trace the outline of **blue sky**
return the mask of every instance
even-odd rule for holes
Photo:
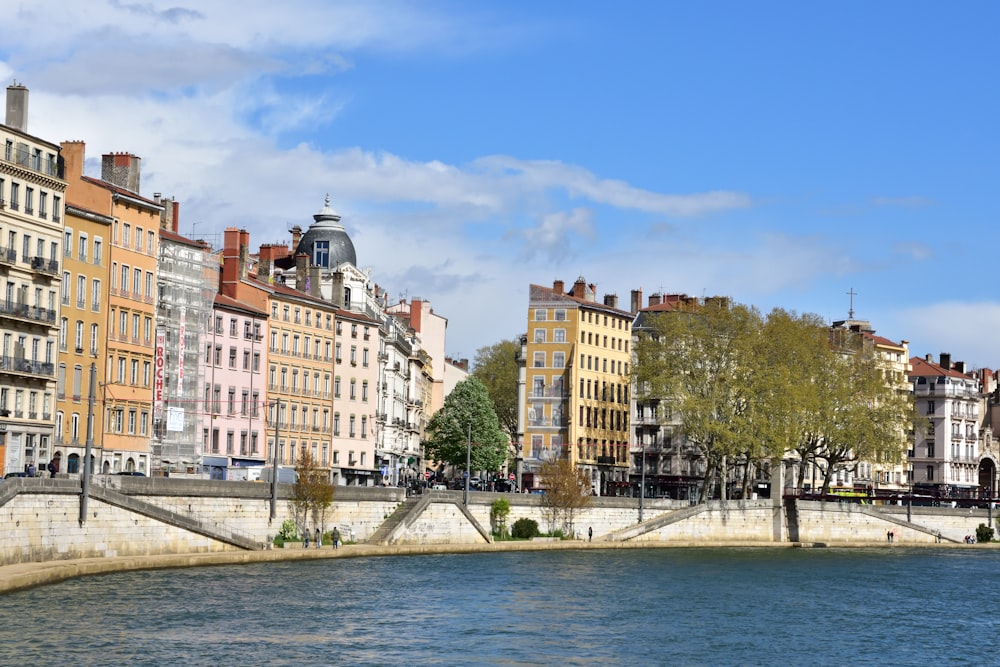
[[[478,348],[525,331],[528,284],[585,278],[627,307],[630,290],[728,296],[763,309],[782,307],[834,320],[847,318],[852,289],[855,316],[869,320],[882,336],[910,342],[912,355],[948,353],[975,366],[1000,367],[1000,299],[992,265],[1000,144],[995,69],[1000,60],[1000,4],[993,2],[348,2],[100,1],[31,0],[6,13],[0,73],[31,88],[29,132],[53,141],[77,139],[87,142],[88,172],[97,175],[101,153],[127,150],[143,158],[142,194],[162,193],[181,200],[181,232],[210,237],[231,225],[249,229],[253,244],[288,240],[288,226],[308,224],[328,191],[357,248],[359,262],[392,297],[425,297],[449,322],[448,353],[471,358]]]

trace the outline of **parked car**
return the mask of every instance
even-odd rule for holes
[[[23,472],[11,472],[4,475],[4,479],[10,478],[23,477],[27,477],[27,473]]]
[[[116,475],[127,476],[145,476],[144,472],[138,471],[122,471],[115,473]]]

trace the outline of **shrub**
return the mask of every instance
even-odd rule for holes
[[[490,515],[491,522],[494,535],[501,538],[506,536],[507,532],[506,523],[508,517],[510,513],[510,503],[506,498],[496,499],[492,504]]]
[[[529,539],[540,535],[537,521],[526,518],[521,518],[514,522],[511,531],[511,537],[518,539]]]
[[[979,524],[976,530],[976,536],[977,542],[984,543],[993,541],[994,535],[994,529],[984,524]]]

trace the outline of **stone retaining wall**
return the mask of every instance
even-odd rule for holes
[[[661,500],[646,500],[642,518],[651,526],[638,527],[638,500],[594,497],[589,506],[577,512],[572,529],[577,538],[584,538],[592,527],[595,541],[618,538],[637,543],[758,543],[793,542],[839,544],[886,541],[886,532],[894,530],[896,543],[927,544],[942,539],[959,542],[989,520],[986,509],[912,508],[912,523],[908,523],[906,508],[800,501],[787,506],[775,506],[771,500],[717,502],[691,509],[690,504]],[[76,479],[13,479],[0,483],[0,564],[87,558],[238,551],[237,547],[170,523],[167,512],[139,513],[89,497],[85,525],[79,523],[80,484]],[[105,480],[104,487],[208,527],[217,526],[262,543],[269,543],[289,515],[288,486],[279,495],[276,520],[270,521],[270,487],[262,483],[130,478]],[[339,487],[323,527],[339,527],[345,541],[365,542],[406,498],[400,489]],[[400,545],[482,544],[485,540],[461,511],[462,492],[436,492],[432,501],[395,541]],[[551,529],[540,497],[535,495],[471,493],[468,512],[489,531],[491,502],[501,496],[511,502],[508,527],[520,518],[533,518],[544,532]]]

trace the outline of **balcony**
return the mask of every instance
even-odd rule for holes
[[[0,265],[14,265],[17,261],[17,255],[16,250],[12,248],[0,247]]]
[[[32,269],[50,277],[55,277],[59,275],[59,264],[57,260],[52,260],[37,256],[31,258],[30,264]]]
[[[2,356],[0,359],[0,373],[14,373],[50,379],[54,376],[54,364],[50,363],[46,363],[8,356]]]
[[[0,317],[9,317],[21,320],[46,324],[54,324],[56,320],[56,312],[46,308],[34,307],[10,301],[0,301]]]

